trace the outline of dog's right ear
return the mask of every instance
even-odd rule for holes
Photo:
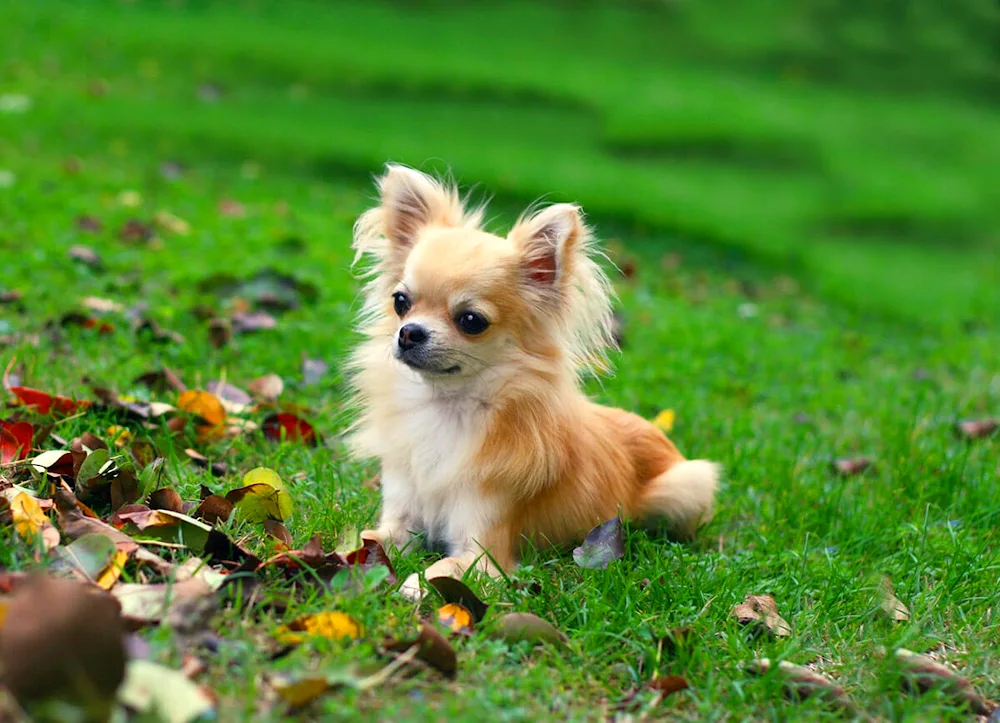
[[[394,257],[404,259],[417,240],[422,229],[431,225],[455,227],[463,225],[464,209],[455,190],[442,184],[428,175],[402,165],[389,165],[385,174],[379,179],[378,184],[381,193],[383,233],[391,245]]]

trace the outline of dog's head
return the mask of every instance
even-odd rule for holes
[[[372,280],[366,289],[366,333],[387,341],[395,358],[428,380],[457,383],[492,372],[500,378],[532,369],[547,371],[601,364],[610,341],[610,287],[604,274],[589,255],[591,237],[577,206],[561,203],[522,217],[505,238],[481,229],[482,209],[466,210],[455,189],[417,171],[392,164],[378,182],[381,204],[362,215],[355,227],[354,246],[358,255],[373,255]]]

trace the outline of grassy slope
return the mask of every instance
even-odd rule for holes
[[[349,226],[371,193],[363,179],[314,180],[301,169],[374,168],[383,158],[448,158],[462,177],[526,198],[553,188],[601,211],[643,222],[646,232],[597,217],[602,236],[623,239],[640,270],[633,282],[620,281],[628,344],[615,376],[592,388],[598,398],[651,415],[664,406],[678,410],[675,438],[684,451],[721,460],[730,471],[717,519],[694,547],[674,546],[631,532],[627,558],[607,572],[581,571],[568,559],[539,554],[518,575],[543,586],[537,596],[483,587],[488,599],[547,616],[572,637],[570,651],[529,653],[477,637],[461,645],[461,676],[454,686],[424,676],[375,693],[327,695],[316,712],[344,716],[356,706],[401,718],[536,719],[545,712],[590,720],[634,681],[651,632],[690,623],[700,641],[691,657],[660,664],[661,673],[683,673],[696,689],[667,703],[689,717],[776,718],[788,712],[773,681],[749,681],[738,666],[757,652],[802,663],[815,659],[871,709],[898,718],[941,713],[931,703],[899,697],[877,647],[945,648],[945,656],[994,694],[997,657],[996,442],[969,444],[953,438],[952,420],[997,411],[998,337],[993,329],[964,331],[958,322],[974,311],[986,316],[989,269],[961,255],[949,283],[970,286],[967,298],[918,285],[926,274],[940,272],[943,250],[908,245],[854,245],[855,259],[790,241],[808,213],[837,210],[824,192],[835,171],[760,170],[725,160],[685,159],[674,177],[645,157],[623,161],[600,150],[610,136],[646,141],[677,129],[621,90],[620,77],[653,46],[636,41],[631,58],[608,58],[553,88],[542,58],[496,67],[451,49],[466,62],[412,64],[413,53],[365,52],[365,37],[398,21],[378,7],[349,6],[356,20],[329,43],[334,21],[300,20],[292,41],[259,44],[256,66],[239,54],[260,36],[257,21],[233,16],[207,30],[179,13],[174,26],[145,24],[142,8],[113,13],[83,36],[74,12],[55,15],[23,6],[10,11],[44,18],[45,40],[14,37],[21,63],[6,70],[37,105],[25,116],[0,116],[0,159],[18,176],[14,187],[0,191],[5,286],[24,290],[27,314],[0,309],[4,328],[34,330],[87,293],[149,303],[154,317],[188,337],[185,345],[139,348],[123,323],[111,338],[71,332],[68,344],[20,344],[2,350],[25,361],[32,385],[72,393],[84,374],[125,390],[131,378],[161,360],[182,370],[189,382],[225,376],[238,384],[270,371],[298,380],[301,355],[337,361],[352,340],[348,324],[356,290],[347,273]],[[233,463],[240,469],[267,463],[289,479],[298,506],[292,530],[298,542],[318,530],[328,539],[372,521],[378,498],[358,484],[371,471],[344,461],[336,444],[316,452],[249,441],[235,445]],[[249,270],[273,264],[321,285],[320,302],[286,317],[278,329],[215,351],[189,308],[202,300],[193,284],[218,269]],[[774,132],[766,120],[777,85],[746,88],[739,114],[712,92],[687,96],[723,112],[675,111],[698,140],[706,127],[690,118],[716,118],[723,137],[783,147],[794,140],[833,156],[838,141],[809,112],[839,100],[881,110],[878,99],[803,92],[799,118]],[[246,630],[235,617],[224,624],[234,644],[216,659],[208,681],[223,694],[228,718],[254,712],[258,674],[269,667],[253,644],[269,621]],[[889,197],[914,218],[957,218],[983,229],[987,142],[981,155],[949,160],[974,193],[941,200],[929,185],[921,198]],[[789,642],[748,646],[726,613],[747,592],[773,592],[796,634]],[[409,617],[409,604],[375,593],[354,598],[302,600],[292,612],[338,607],[358,616],[375,639]],[[166,236],[160,250],[123,245],[115,233],[123,219],[161,207],[192,222],[191,236]],[[867,288],[872,258],[883,258],[939,317],[932,332],[872,318],[871,309],[903,318],[914,314],[906,288]],[[906,117],[921,138],[993,122],[984,112],[913,100],[918,113]],[[887,572],[915,616],[911,625],[873,623],[863,574]],[[341,423],[342,388],[335,367],[318,387],[293,387],[288,395],[314,407],[317,426],[332,437]],[[290,669],[372,663],[371,649],[363,643],[304,650],[279,665]],[[879,460],[875,472],[840,480],[828,470],[831,456],[867,453]],[[885,172],[860,149],[841,157],[841,184]],[[70,243],[89,243],[102,253],[108,270],[98,275],[65,260]],[[170,478],[190,499],[201,482],[221,486],[175,458]],[[885,139],[897,121],[876,113],[857,121],[856,138]],[[195,87],[206,78],[232,84],[218,106],[193,105]],[[178,153],[193,167],[176,183],[160,179],[156,166]],[[215,201],[235,196],[251,209],[246,220],[220,217]],[[93,237],[73,229],[78,212],[100,216],[107,229]],[[783,266],[830,296],[796,291],[774,271]],[[655,224],[700,234],[723,250],[649,230]],[[555,102],[500,103],[503,92],[529,90]],[[97,75],[110,80],[110,96],[91,100],[82,90]],[[123,210],[114,199],[123,188],[142,191],[143,207]],[[63,425],[62,436],[101,428],[100,420],[82,418]],[[260,178],[244,178],[232,158],[262,160]],[[302,100],[290,101],[286,86],[302,74],[312,91]],[[119,37],[123,44],[83,58],[96,36]],[[305,251],[292,255],[278,243],[292,233],[306,239]],[[515,21],[494,18],[497,53]],[[81,155],[84,171],[73,177],[61,168],[68,155]],[[21,565],[19,547],[5,538],[2,560]],[[405,575],[427,561],[409,554],[396,567]],[[784,189],[784,204],[764,204],[761,193]],[[354,65],[348,78],[335,70],[337,52]],[[905,146],[884,152],[899,165],[911,158]],[[156,651],[169,657],[168,635],[158,633]],[[689,69],[692,87],[714,76]],[[681,256],[678,269],[661,263],[670,251]],[[189,47],[201,47],[199,60],[181,60]],[[728,119],[763,116],[757,127]],[[859,190],[855,202],[882,198]],[[654,184],[660,196],[636,193]]]

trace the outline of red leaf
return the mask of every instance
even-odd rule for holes
[[[270,415],[263,422],[261,427],[265,436],[271,440],[280,442],[283,438],[291,442],[301,441],[311,446],[316,446],[316,435],[313,426],[294,414],[282,412]]]
[[[25,459],[30,454],[34,432],[33,426],[27,422],[16,422],[0,421],[0,463],[4,464]]]
[[[18,386],[11,386],[10,390],[24,406],[33,407],[42,415],[46,415],[53,411],[64,414],[71,414],[80,409],[84,409],[90,406],[90,403],[82,400],[78,401],[62,396],[52,395],[36,389]]]

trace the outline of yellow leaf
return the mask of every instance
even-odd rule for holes
[[[4,622],[6,618],[7,610],[7,606],[5,600],[0,600],[0,629],[2,629]]]
[[[49,523],[48,518],[42,510],[37,500],[25,492],[19,492],[10,503],[10,511],[18,534],[28,542],[32,542],[45,525]]]
[[[324,677],[308,677],[300,680],[278,680],[272,682],[274,689],[283,700],[293,708],[301,707],[314,700],[332,687]]]
[[[456,633],[471,633],[473,626],[472,615],[470,611],[460,604],[450,603],[439,608],[437,612],[438,619],[441,625]]]
[[[210,425],[219,426],[225,422],[227,414],[219,399],[209,392],[200,390],[189,390],[184,392],[179,396],[177,405],[179,409],[198,415]]]
[[[128,553],[119,550],[112,557],[105,568],[100,573],[95,581],[98,586],[106,590],[110,590],[121,576],[124,567],[129,557]]]
[[[113,425],[107,428],[107,434],[109,438],[114,438],[114,444],[116,448],[120,449],[128,444],[131,440],[133,435],[129,429],[117,425]]]
[[[178,235],[187,235],[190,231],[190,224],[182,218],[163,210],[155,212],[153,219],[154,223],[165,230]]]
[[[311,636],[327,638],[333,640],[337,640],[345,638],[356,639],[362,635],[362,627],[355,620],[345,613],[337,612],[320,612],[299,618],[284,626],[280,626],[276,631],[276,636],[280,642],[287,644],[298,644],[303,642]]]
[[[244,486],[231,491],[226,495],[226,499],[233,503],[239,516],[243,519],[252,522],[259,522],[269,519],[281,521],[288,519],[292,512],[292,501],[277,473],[268,468],[260,467],[247,472],[243,480]]]
[[[669,432],[672,430],[675,420],[675,413],[673,409],[665,409],[659,413],[653,421],[653,424],[664,432]]]

